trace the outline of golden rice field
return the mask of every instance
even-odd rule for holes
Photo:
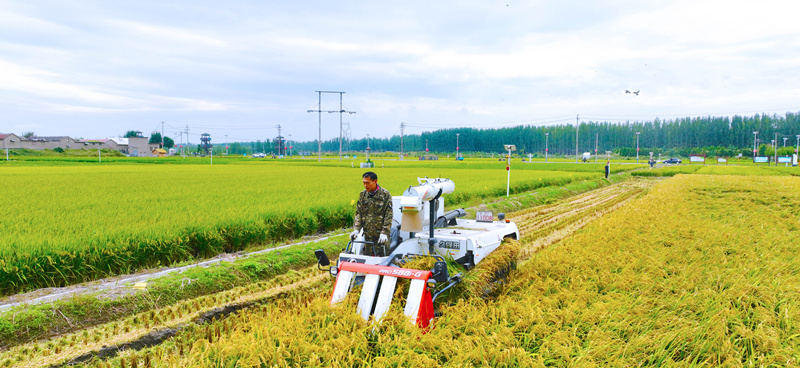
[[[344,227],[352,223],[353,203],[362,187],[360,175],[366,170],[355,168],[265,163],[242,165],[83,165],[3,167],[0,179],[2,210],[0,214],[0,228],[6,229],[0,240],[0,296],[37,287],[60,286],[193,258],[200,258],[243,249],[250,245],[286,239]],[[444,164],[438,166],[419,167],[376,168],[380,185],[399,195],[408,185],[416,185],[418,176],[448,177],[456,181],[457,191],[446,199],[451,203],[505,194],[506,172],[501,164],[495,168],[457,169]],[[597,170],[582,172],[532,170],[514,170],[511,192],[523,191],[543,186],[601,177]]]
[[[797,248],[800,225],[800,178],[682,175],[661,183],[648,195],[595,222],[569,239],[539,252],[521,267],[501,296],[493,300],[466,300],[446,309],[433,330],[424,335],[399,319],[384,324],[378,333],[352,313],[328,308],[326,297],[309,300],[304,308],[290,308],[290,304],[277,304],[236,317],[228,323],[231,332],[197,339],[180,355],[170,350],[156,366],[375,366],[796,366],[800,359],[800,261]]]
[[[90,367],[394,367],[419,366],[430,367],[515,367],[532,366],[579,367],[636,366],[693,367],[798,366],[800,359],[800,262],[797,256],[800,231],[800,178],[775,176],[679,175],[660,182],[643,197],[635,198],[565,238],[534,253],[518,267],[496,297],[488,299],[467,298],[444,307],[433,328],[426,332],[411,326],[396,309],[377,327],[363,321],[349,306],[329,307],[331,281],[311,284],[282,298],[205,325],[191,325],[156,347],[124,352],[107,360],[91,360]],[[110,325],[101,331],[52,341],[37,348],[21,347],[2,355],[11,366],[73,349],[82,343],[101,343],[117,334]],[[115,326],[121,331],[175,315],[189,314],[196,308],[190,303]],[[607,191],[595,199],[600,204],[614,193]],[[530,246],[536,239],[522,238],[522,247]],[[551,207],[533,212],[550,213]],[[270,292],[257,288],[251,294]]]

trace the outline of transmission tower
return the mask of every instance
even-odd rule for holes
[[[307,112],[318,112],[319,116],[319,133],[318,148],[319,160],[321,163],[321,113],[323,112],[334,113],[338,112],[340,115],[340,134],[339,141],[340,145],[339,154],[339,159],[341,162],[342,154],[342,147],[343,131],[342,114],[344,113],[353,114],[357,113],[353,111],[347,111],[343,109],[343,94],[346,92],[332,91],[316,91],[319,96],[319,105],[317,110],[307,110]],[[321,110],[321,97],[322,93],[338,93],[340,96],[340,110]]]
[[[346,152],[350,152],[351,148],[350,147],[351,135],[350,126],[350,122],[346,122],[348,123],[343,123],[343,138],[346,143]]]

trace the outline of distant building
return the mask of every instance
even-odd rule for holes
[[[139,136],[140,137],[118,138],[108,138],[116,144],[116,149],[122,153],[130,157],[151,157],[154,150],[159,148],[158,144],[148,144],[148,138]]]
[[[0,134],[0,143],[3,149],[7,148],[12,149],[31,149],[35,150],[48,149],[52,150],[57,148],[66,149],[113,149],[118,150],[127,156],[136,157],[150,157],[154,155],[153,151],[160,148],[158,143],[152,144],[148,143],[149,138],[141,136],[140,131],[137,137],[124,138],[90,139],[81,139],[77,140],[66,136],[41,136],[21,137],[12,133],[4,134]]]
[[[2,149],[8,148],[12,149],[17,148],[22,148],[22,138],[12,133],[8,134],[0,134],[0,142],[2,142]]]
[[[23,146],[22,148],[35,149],[53,149],[57,148],[68,149],[81,149],[76,144],[76,140],[70,137],[64,136],[31,136],[22,140]]]

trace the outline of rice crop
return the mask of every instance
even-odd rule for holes
[[[208,367],[263,366],[360,367],[420,366],[431,367],[489,366],[494,367],[545,366],[662,366],[681,367],[724,366],[796,366],[800,357],[800,294],[800,260],[796,255],[796,240],[800,232],[800,179],[791,177],[680,175],[664,181],[646,195],[593,222],[573,236],[531,255],[510,277],[510,282],[495,299],[467,298],[442,308],[433,328],[426,332],[413,327],[394,309],[379,326],[366,323],[350,309],[329,306],[327,295],[319,298],[304,296],[252,309],[176,337],[170,344],[95,364],[99,366]]]
[[[673,176],[679,174],[690,174],[694,173],[699,170],[703,166],[695,165],[679,165],[675,166],[664,166],[660,168],[654,169],[648,169],[638,170],[630,173],[631,175],[636,176],[652,177],[665,176]]]
[[[715,165],[713,166],[703,166],[695,173],[706,175],[734,175],[757,176],[767,176],[771,175],[784,176],[789,176],[794,171],[795,175],[800,174],[800,169],[796,168],[793,168],[794,170],[786,170],[786,167],[754,166],[722,166]]]
[[[0,227],[6,230],[0,240],[0,294],[4,295],[33,288],[61,286],[189,259],[204,258],[224,252],[238,251],[252,245],[288,239],[352,225],[355,201],[362,188],[360,177],[365,170],[356,168],[274,164],[247,165],[83,165],[40,167],[2,167],[0,200],[5,204],[0,209]],[[444,167],[376,168],[380,184],[396,194],[417,183],[418,176],[448,177],[456,181],[457,191],[446,199],[449,206],[477,198],[489,198],[505,194],[506,173],[503,165],[496,170],[482,169],[455,169]],[[512,173],[511,192],[520,192],[543,186],[565,184],[573,181],[600,177],[600,173],[529,170],[517,170]]]

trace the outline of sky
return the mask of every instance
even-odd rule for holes
[[[200,133],[210,133],[214,143],[273,139],[279,133],[293,142],[338,139],[341,110],[341,119],[351,138],[399,136],[403,122],[405,135],[453,127],[494,128],[519,125],[543,126],[588,121],[624,122],[699,116],[778,114],[800,111],[800,1],[681,1],[546,1],[490,0],[373,2],[355,1],[182,1],[160,0],[114,1],[0,1],[0,132],[93,139],[121,136],[130,130],[162,131],[177,142],[199,142]]]

